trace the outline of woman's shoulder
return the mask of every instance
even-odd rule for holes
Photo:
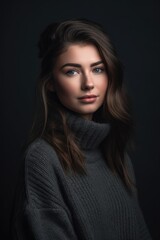
[[[25,152],[25,162],[28,164],[33,161],[35,162],[33,163],[39,162],[39,164],[43,162],[44,161],[49,164],[50,163],[54,164],[55,163],[58,161],[59,163],[58,157],[53,147],[47,141],[42,138],[37,138],[29,145]]]
[[[43,154],[43,153],[47,154],[51,153],[52,154],[54,153],[55,154],[54,148],[44,139],[42,138],[37,138],[31,143],[30,143],[25,153],[26,156],[39,153]]]
[[[58,188],[57,175],[60,175],[63,179],[63,171],[60,162],[54,149],[50,144],[43,139],[39,138],[38,138],[33,142],[31,143],[26,151],[25,162],[25,187],[26,195],[29,203],[39,207],[43,207],[46,203],[48,207],[49,205],[50,207],[50,203],[57,201],[58,192]]]
[[[58,157],[53,147],[45,140],[41,138],[37,138],[29,145],[25,153],[24,160],[25,169],[25,173],[26,181],[28,178],[28,182],[31,178],[33,179],[34,177],[36,180],[38,175],[40,179],[42,177],[48,178],[56,174],[56,172],[61,172],[61,174],[63,170]]]

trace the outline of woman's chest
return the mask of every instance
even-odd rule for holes
[[[82,177],[78,176],[75,178],[70,178],[68,182],[71,193],[72,199],[72,205],[74,205],[74,213],[81,222],[85,222],[90,228],[93,235],[97,235],[101,240],[100,235],[105,233],[109,236],[113,237],[109,239],[119,239],[118,236],[123,236],[123,232],[129,233],[128,234],[127,238],[133,230],[135,232],[136,226],[132,229],[133,226],[136,225],[136,216],[134,208],[134,199],[128,194],[119,178],[114,176],[109,169],[106,168],[102,165],[94,166],[94,164],[88,168],[88,175]]]

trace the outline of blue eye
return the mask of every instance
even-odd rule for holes
[[[95,68],[94,67],[93,72],[98,73],[102,73],[104,70],[104,68]]]
[[[71,76],[78,74],[77,73],[77,71],[75,70],[68,70],[66,73],[66,75]]]

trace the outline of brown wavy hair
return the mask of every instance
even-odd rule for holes
[[[99,122],[109,122],[111,126],[111,129],[108,135],[101,145],[101,148],[106,160],[107,164],[114,174],[119,175],[127,189],[130,189],[132,183],[129,177],[125,160],[126,151],[131,142],[133,130],[133,123],[130,111],[130,103],[123,84],[123,67],[111,42],[108,36],[99,24],[85,19],[73,19],[50,24],[42,33],[38,44],[39,50],[39,56],[41,60],[41,70],[37,85],[37,100],[36,113],[32,127],[30,137],[28,144],[29,144],[39,137],[44,139],[53,146],[66,173],[69,168],[75,173],[86,174],[84,164],[84,157],[79,145],[76,142],[75,137],[68,125],[66,119],[64,108],[59,101],[56,93],[49,91],[49,84],[54,81],[53,76],[53,70],[57,57],[67,49],[67,47],[73,44],[93,44],[98,50],[107,70],[108,78],[108,86],[105,99],[103,104],[93,116],[93,120]]]

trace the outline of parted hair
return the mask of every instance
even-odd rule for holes
[[[93,115],[93,121],[110,123],[111,127],[110,132],[101,144],[101,148],[106,161],[106,163],[113,173],[119,176],[127,189],[131,188],[132,182],[129,176],[125,159],[126,153],[132,142],[133,126],[131,111],[130,102],[123,83],[123,67],[118,57],[115,49],[104,29],[98,24],[92,21],[84,19],[70,19],[65,21],[50,23],[41,34],[38,44],[39,50],[39,57],[41,60],[41,68],[37,83],[37,99],[36,112],[30,134],[28,145],[38,137],[45,139],[48,143],[52,145],[58,156],[64,170],[67,175],[67,170],[71,170],[76,174],[86,174],[85,169],[83,152],[78,144],[74,135],[68,125],[66,119],[66,112],[59,100],[55,92],[50,91],[49,84],[54,83],[53,71],[57,57],[67,49],[71,44],[92,44],[97,48],[102,59],[105,65],[108,77],[108,86],[105,98],[103,104]]]

